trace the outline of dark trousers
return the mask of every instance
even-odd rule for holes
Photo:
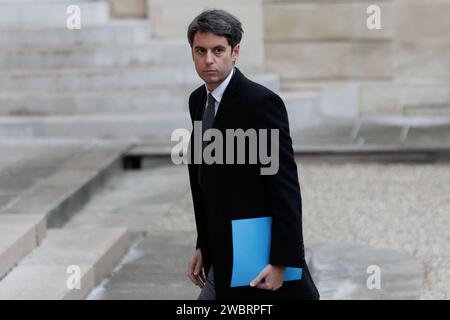
[[[211,267],[206,278],[206,282],[204,286],[201,290],[200,294],[197,299],[198,300],[216,300],[215,286],[214,281],[214,277],[213,268],[211,265]]]

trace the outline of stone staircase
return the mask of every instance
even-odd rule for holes
[[[83,299],[108,275],[126,252],[130,244],[130,240],[127,230],[123,228],[110,229],[88,228],[60,230],[49,231],[47,237],[41,245],[19,263],[0,283],[0,299],[31,299],[35,300],[48,299]],[[68,285],[73,266],[79,269],[79,288]]]
[[[68,7],[74,4],[72,1],[66,0],[59,1],[53,0],[1,0],[0,3],[1,8],[0,13],[0,27],[13,27],[22,26],[26,27],[45,26],[58,27],[65,26],[68,15],[66,12]],[[82,25],[94,25],[107,22],[109,18],[109,8],[106,2],[87,0],[76,1],[76,3],[82,14]]]
[[[120,169],[122,155],[134,145],[130,142],[86,141],[78,141],[48,139],[42,140],[17,140],[0,141],[7,159],[1,161],[0,172],[0,196],[5,199],[0,208],[0,299],[84,299],[102,281],[108,276],[126,253],[131,245],[131,237],[127,228],[119,227],[104,228],[91,226],[87,223],[76,228],[65,227],[67,221],[87,202],[97,189]],[[71,286],[72,273],[79,277],[80,288]],[[9,165],[15,161],[15,165],[11,170]]]
[[[67,2],[35,1],[0,1],[1,15],[10,16],[0,23],[0,128],[0,136],[29,137],[100,137],[104,138],[135,137],[147,142],[165,139],[170,142],[170,134],[176,128],[191,128],[188,111],[188,96],[201,82],[194,69],[189,47],[186,39],[161,40],[152,38],[149,20],[110,20],[108,4],[103,1],[84,1],[80,3],[82,25],[80,30],[68,30],[65,25]],[[296,115],[301,106],[309,110],[318,102],[318,95],[303,94],[293,97],[288,95],[287,104]],[[280,84],[278,75],[260,73],[247,76],[279,92]]]
[[[46,223],[44,215],[0,215],[0,279],[4,277],[14,265],[41,243],[46,234]]]
[[[13,25],[0,27],[5,31],[0,34],[0,45],[3,47],[11,47],[12,49],[21,47],[31,49],[35,46],[42,47],[48,46],[57,47],[71,46],[92,45],[112,45],[110,44],[123,45],[133,43],[137,45],[145,43],[150,37],[150,29],[148,23],[138,20],[113,20],[103,24],[83,26],[81,30],[74,30],[72,33],[63,26],[53,27],[39,24],[33,27],[25,25]]]
[[[108,4],[104,1],[80,1],[82,30],[68,30],[65,25],[66,9],[70,1],[36,0],[1,0],[0,7],[5,18],[0,20],[0,135],[6,136],[117,137],[131,136],[141,139],[146,143],[169,140],[169,134],[176,128],[190,128],[187,106],[188,95],[200,82],[194,70],[187,41],[180,34],[169,40],[147,20],[115,20],[110,18]],[[366,29],[364,15],[367,2],[335,3],[321,2],[316,5],[281,0],[273,1],[264,1],[264,48],[267,74],[247,74],[253,79],[279,92],[286,103],[290,119],[291,131],[326,125],[328,120],[334,122],[337,117],[357,121],[359,116],[400,115],[410,119],[402,110],[409,106],[418,107],[430,104],[448,104],[448,77],[440,73],[448,60],[445,55],[439,55],[437,61],[421,48],[433,50],[447,43],[446,36],[437,34],[431,25],[416,36],[410,32],[404,16],[397,25],[393,19],[393,11],[403,9],[413,16],[421,7],[410,9],[401,1],[387,1],[381,5],[383,12],[387,12],[384,29],[374,32]],[[154,14],[160,7],[156,6],[150,16],[157,18]],[[429,35],[436,39],[436,43],[428,41]],[[344,17],[349,23],[340,24]],[[437,7],[428,14],[435,14]],[[332,18],[330,12],[337,12]],[[442,3],[443,9],[449,4]]]
[[[186,39],[162,40],[153,38],[149,22],[145,20],[110,20],[107,2],[83,0],[77,1],[82,13],[82,30],[66,29],[66,10],[71,1],[41,0],[0,0],[0,138],[3,153],[0,159],[0,299],[84,299],[109,275],[129,249],[134,233],[152,233],[137,247],[146,255],[130,265],[112,279],[103,298],[172,298],[177,293],[184,298],[193,296],[184,276],[186,254],[192,245],[193,229],[192,216],[185,215],[187,201],[175,202],[173,182],[186,187],[185,175],[179,180],[166,178],[171,171],[162,171],[140,182],[151,187],[151,197],[128,193],[132,186],[137,189],[136,178],[132,176],[122,189],[122,200],[141,200],[141,211],[115,210],[117,194],[113,192],[107,196],[103,207],[85,207],[83,212],[74,217],[103,183],[119,171],[122,157],[131,147],[131,140],[111,142],[92,140],[93,137],[108,138],[130,138],[138,144],[153,144],[157,142],[166,147],[171,133],[175,128],[191,128],[187,106],[188,95],[200,82],[193,67]],[[336,114],[336,105],[345,105],[349,109],[341,108],[347,116],[352,117],[359,113],[359,97],[367,110],[379,110],[393,96],[394,106],[401,106],[419,98],[425,102],[433,95],[433,103],[446,103],[448,88],[445,81],[428,87],[400,83],[394,88],[391,81],[362,82],[356,89],[353,83],[344,82],[337,85],[319,81],[319,85],[306,79],[284,83],[285,92],[280,92],[280,80],[276,74],[248,74],[251,78],[279,92],[286,103],[292,132],[319,123],[323,114]],[[67,285],[72,275],[70,266],[79,267],[81,289],[72,289]],[[169,282],[163,270],[174,256],[178,258]],[[60,146],[65,152],[56,154],[49,150],[50,145]],[[282,77],[297,69],[284,69],[278,71]],[[311,47],[307,53],[315,54],[320,47]],[[177,231],[174,240],[164,232]],[[268,50],[276,54],[278,43]],[[18,145],[17,154],[7,149]],[[33,159],[34,165],[29,166],[26,157]],[[143,146],[144,153],[155,153]],[[179,198],[187,191],[179,189]],[[162,146],[164,156],[170,152]],[[304,55],[290,54],[297,59]],[[325,286],[327,278],[322,276]]]

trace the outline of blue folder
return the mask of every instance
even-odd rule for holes
[[[271,231],[272,217],[262,217],[258,218],[232,220],[233,259],[233,266],[231,283],[231,287],[245,286],[249,286],[251,281],[269,264],[271,236]],[[284,281],[300,280],[302,276],[302,268],[287,267],[285,271]]]

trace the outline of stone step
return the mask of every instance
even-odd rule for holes
[[[313,245],[310,249],[312,257],[310,267],[317,287],[321,295],[321,299],[328,299],[386,300],[419,299],[424,279],[424,267],[416,258],[405,251],[385,248],[379,248],[357,243],[323,243]]]
[[[405,115],[420,116],[450,116],[450,101],[446,103],[425,103],[418,105],[405,106],[403,110]]]
[[[32,214],[24,215],[7,215],[0,214],[0,280],[24,257],[28,254],[40,244],[46,235],[46,220],[45,215]]]
[[[70,15],[66,13],[69,6],[74,3],[66,1],[62,3],[46,2],[42,3],[30,2],[23,2],[19,3],[10,1],[12,2],[4,2],[0,3],[0,27],[18,26],[18,27],[39,25],[66,28],[66,22]],[[107,2],[99,1],[97,2],[87,2],[75,3],[80,8],[81,20],[81,27],[91,25],[106,23],[109,18],[109,6]]]
[[[25,300],[84,299],[94,287],[98,285],[113,269],[120,261],[127,251],[130,245],[130,235],[126,228],[81,228],[79,229],[62,229],[49,231],[46,239],[42,245],[25,258],[0,284],[0,299]],[[80,289],[72,289],[69,284],[76,284],[70,281],[71,277],[77,273],[70,268],[78,269],[80,273]]]
[[[449,90],[450,86],[450,81],[443,79],[436,79],[404,78],[391,81],[282,81],[281,84],[282,89],[288,91],[319,91],[321,95],[321,104],[320,108],[322,113],[332,116],[345,116],[349,117],[383,115],[405,115],[409,113],[409,110],[420,108],[423,115],[428,105],[431,109],[429,113],[433,113],[432,109],[436,106],[448,105],[450,102]]]
[[[11,203],[0,211],[0,214],[41,214],[46,216],[48,227],[61,227],[81,208],[107,179],[122,169],[122,157],[134,144],[129,141],[108,141],[99,140],[95,141],[86,141],[86,147],[75,154],[68,160],[58,164],[52,173],[36,182]],[[26,172],[16,174],[16,179],[23,180],[29,178]],[[52,158],[47,161],[51,164]],[[46,145],[40,145],[43,149]],[[39,166],[47,165],[43,163]],[[36,170],[41,169],[37,166]]]
[[[167,163],[144,168],[144,162],[141,170],[127,170],[108,181],[101,192],[97,192],[88,204],[64,226],[65,229],[86,226],[103,228],[118,227],[126,227],[136,239],[120,266],[108,280],[104,282],[91,293],[88,299],[196,299],[198,288],[192,285],[184,273],[195,243],[195,224],[187,170],[183,165],[175,166],[168,158]],[[149,188],[142,188],[142,186],[152,186]]]
[[[35,46],[66,47],[70,46],[91,45],[118,45],[143,44],[149,41],[151,36],[150,25],[147,21],[137,20],[113,20],[101,25],[86,26],[79,30],[68,30],[64,28],[50,27],[39,24],[34,26],[6,27],[2,28],[0,34],[0,47],[25,47],[29,48]]]
[[[51,46],[27,48],[20,47],[10,48],[6,48],[0,52],[0,68],[4,70],[39,68],[60,68],[121,67],[134,66],[143,64],[174,65],[192,65],[192,59],[189,46],[186,41],[174,40],[176,41],[152,41],[147,44],[137,45],[109,45],[69,46]]]
[[[137,88],[152,86],[189,86],[200,85],[201,81],[198,76],[193,66],[137,66],[139,67],[116,68],[81,69],[47,70],[25,70],[7,71],[0,73],[0,87],[3,92],[16,92],[21,91],[44,92],[79,91],[87,91],[91,90]],[[255,76],[249,76],[254,80],[270,88],[276,92],[279,88],[279,80],[277,75],[273,74],[260,74]]]
[[[184,112],[141,114],[126,114],[112,115],[102,114],[78,116],[31,117],[2,117],[0,120],[0,136],[21,137],[72,137],[83,138],[92,137],[107,138],[148,139],[150,140],[158,138],[170,139],[173,130],[180,128],[190,129],[192,126],[187,108]]]
[[[92,145],[93,142],[80,141],[76,139],[69,141],[66,139],[22,139],[0,138],[0,144],[2,152],[0,159],[0,197],[3,205],[0,208],[0,213],[22,201],[26,195],[33,194],[33,187],[39,184],[40,181],[46,179],[66,163],[74,159],[88,147]],[[30,209],[30,213],[42,213],[35,207]]]
[[[323,121],[320,111],[320,106],[322,97],[320,92],[316,90],[310,90],[308,91],[293,91],[291,92],[281,91],[280,96],[284,101],[288,116],[290,132],[293,133],[299,130],[317,126]]]
[[[105,113],[112,114],[135,113],[168,112],[187,110],[189,95],[197,86],[175,87],[164,86],[166,87],[154,87],[108,91],[80,92],[65,92],[51,94],[43,93],[26,93],[8,94],[0,95],[0,114],[7,116],[23,116],[44,115],[42,116],[97,114]]]
[[[135,250],[135,258],[125,265],[112,276],[107,283],[97,288],[88,298],[92,300],[190,300],[195,300],[198,296],[200,292],[199,288],[193,285],[186,276],[186,266],[193,251],[192,247],[195,245],[195,231],[168,231],[163,234],[155,234],[151,233],[139,243]]]
[[[70,137],[85,138],[89,137],[116,138],[134,138],[150,140],[161,138],[170,140],[170,136],[175,129],[184,128],[190,130],[192,126],[188,109],[188,102],[186,98],[186,92],[181,93],[177,98],[166,98],[178,103],[165,111],[162,105],[152,110],[153,106],[146,103],[150,98],[136,96],[141,99],[136,106],[127,105],[127,97],[120,97],[112,106],[107,104],[108,100],[113,102],[113,96],[103,101],[103,108],[97,113],[86,112],[74,114],[65,114],[46,116],[26,115],[26,113],[21,116],[5,116],[0,118],[0,136],[13,137]],[[316,125],[320,120],[320,116],[316,110],[321,97],[312,91],[311,93],[302,93],[281,95],[284,100],[289,117],[291,131],[294,132],[300,129]],[[106,97],[98,97],[98,101]],[[28,114],[34,114],[28,110]]]
[[[378,83],[368,84],[360,87],[361,115],[392,114],[406,114],[408,108],[415,107],[438,105],[446,104],[450,104],[450,79],[444,79],[436,81],[420,81],[420,79],[413,81],[409,80],[403,81],[399,81],[392,83]]]
[[[159,87],[123,90],[48,94],[44,93],[24,93],[10,94],[6,93],[0,96],[0,115],[7,116],[27,116],[40,115],[44,116],[98,114],[104,113],[113,114],[171,112],[188,110],[188,101],[190,93],[194,90],[196,86],[176,87],[167,87]],[[310,121],[316,112],[320,97],[317,92],[311,91],[307,92],[284,92],[280,93],[288,109],[292,108],[292,117],[297,117],[299,121]]]
[[[195,229],[194,217],[188,210],[182,211],[183,206],[191,204],[188,173],[185,167],[181,165],[175,165],[167,158],[167,163],[142,170],[127,170],[111,179],[105,185],[103,189],[95,194],[89,203],[84,206],[63,228],[77,228],[84,226],[105,228],[114,227],[125,227],[134,234],[141,235],[145,233],[149,235],[174,233],[181,231],[191,231]],[[152,187],[143,189],[143,185]]]

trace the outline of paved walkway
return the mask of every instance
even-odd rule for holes
[[[369,145],[373,150],[377,147],[381,149],[388,147],[394,147],[398,149],[411,148],[450,148],[450,117],[366,117],[351,119],[329,119],[324,121],[320,126],[298,130],[292,133],[294,145],[308,147],[306,146],[327,147],[332,149],[341,146],[346,146],[353,145],[357,150],[357,147],[364,148]]]
[[[450,177],[444,165],[417,165],[311,162],[300,157],[298,164],[303,197],[305,242],[314,260],[311,266],[315,270],[319,286],[324,289],[323,299],[359,297],[374,298],[447,298],[450,291],[447,285],[450,278],[448,273],[449,257],[446,248],[448,244],[443,234],[450,226],[450,222],[444,213],[448,203]],[[75,216],[65,227],[77,227],[87,224],[98,227],[127,226],[135,233],[134,248],[109,280],[91,294],[90,299],[194,299],[199,292],[185,276],[186,268],[195,240],[195,228],[186,168],[169,165],[137,171],[126,172],[110,181],[104,190],[95,196],[82,212]],[[353,258],[344,261],[359,267],[367,261],[385,268],[385,291],[369,294],[364,284],[356,284],[357,291],[345,292],[328,291],[330,282],[323,276],[323,272],[331,272],[329,267],[324,267],[323,253],[330,249],[320,243],[339,244],[350,246]],[[392,268],[414,276],[416,282],[402,285],[401,278],[392,273]],[[369,277],[363,267],[359,275],[353,274],[349,281],[360,281]],[[369,246],[363,252],[375,252],[371,259],[360,255],[360,244]],[[337,272],[337,279],[346,275],[348,268]],[[418,290],[422,277],[425,276],[423,291]],[[341,254],[327,261],[337,261],[346,255]],[[391,252],[398,252],[399,259],[391,259],[396,255]],[[424,266],[425,274],[421,274],[420,264]],[[418,267],[411,267],[413,260]]]
[[[134,244],[128,255],[109,281],[107,281],[90,295],[90,299],[194,299],[198,293],[196,287],[190,283],[185,275],[188,262],[195,245],[195,225],[191,200],[188,185],[187,168],[169,165],[140,171],[126,171],[110,180],[102,191],[96,194],[88,205],[66,224],[64,228],[79,227],[86,225],[97,227],[113,227],[124,226],[130,229],[134,236]]]
[[[419,297],[444,299],[450,297],[450,256],[447,249],[450,241],[445,236],[450,228],[450,217],[446,214],[450,209],[450,174],[448,163],[364,163],[345,159],[324,161],[300,155],[298,159],[299,174],[302,191],[304,231],[306,247],[315,248],[321,243],[344,243],[369,245],[373,248],[400,250],[424,266],[424,285]],[[143,161],[144,169],[139,171],[126,171],[116,176],[94,195],[89,203],[66,224],[65,228],[86,226],[107,227],[127,227],[132,231],[134,244],[132,249],[112,276],[91,294],[90,299],[194,299],[199,292],[184,275],[195,242],[195,226],[186,168],[167,165],[145,168],[146,163],[153,166],[155,162]],[[94,145],[91,140],[43,139],[2,139],[0,143],[3,152],[0,161],[0,213],[11,211],[32,190],[39,192],[38,183]],[[409,144],[392,142],[383,135],[383,126],[378,126],[378,130],[364,136],[365,142],[372,141],[374,145],[399,149],[409,145],[443,151],[450,136],[446,126],[429,130],[429,135],[423,135]],[[339,147],[348,143],[354,146],[368,146],[349,139],[349,126],[345,128],[324,128],[311,136],[296,133],[293,141],[303,141],[306,147],[317,146],[324,149],[330,142]],[[49,183],[56,191],[64,180],[63,174],[55,185]],[[92,159],[86,159],[85,165],[92,164]],[[37,210],[28,203],[27,210]],[[99,154],[94,159],[105,158]],[[433,140],[441,145],[432,145]],[[82,170],[80,166],[71,169]],[[71,185],[70,179],[64,183]],[[158,153],[158,148],[151,151]]]

